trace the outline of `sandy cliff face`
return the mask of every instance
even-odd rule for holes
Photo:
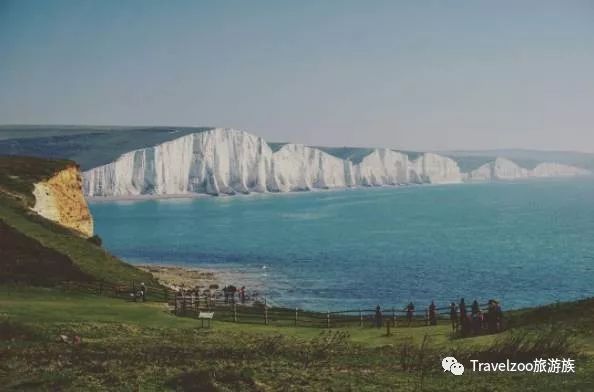
[[[32,209],[40,215],[64,226],[75,230],[88,237],[93,236],[93,221],[85,199],[83,194],[81,173],[76,166],[70,166],[60,171],[47,180],[34,184],[34,188],[35,204]]]

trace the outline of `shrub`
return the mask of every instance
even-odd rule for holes
[[[102,247],[102,240],[100,236],[95,234],[91,237],[90,237],[86,240],[93,244],[100,247],[101,245]]]

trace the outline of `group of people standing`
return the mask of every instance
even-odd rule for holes
[[[245,286],[242,286],[239,290],[238,288],[232,285],[228,285],[230,286],[226,286],[222,289],[223,291],[225,300],[225,304],[231,303],[235,303],[235,297],[237,293],[238,297],[239,301],[243,304],[245,304],[247,298],[246,295],[246,290]]]
[[[466,304],[464,298],[462,298],[458,307],[454,301],[450,305],[450,318],[452,325],[452,330],[456,332],[460,331],[464,337],[471,334],[477,335],[486,330],[490,333],[500,332],[503,328],[503,314],[502,309],[498,301],[492,299],[488,301],[487,309],[483,312],[477,300],[474,300],[471,306],[470,313],[468,313]]]
[[[465,336],[472,334],[477,335],[486,330],[490,333],[500,332],[503,328],[503,313],[500,305],[497,300],[492,299],[488,301],[487,309],[482,310],[477,300],[474,300],[471,306],[470,313],[467,311],[467,307],[464,298],[460,300],[459,307],[454,301],[450,305],[450,318],[452,325],[452,329],[455,333],[459,331]],[[426,311],[426,318],[428,325],[437,325],[438,309],[433,300]],[[414,318],[415,310],[415,305],[411,301],[403,310],[406,316],[406,320],[409,326],[410,326]],[[383,322],[383,314],[379,305],[375,309],[375,324],[378,328],[382,326]],[[441,308],[445,310],[448,308]]]

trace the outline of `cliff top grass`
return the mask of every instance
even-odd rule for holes
[[[35,201],[32,193],[34,188],[35,183],[48,179],[61,170],[73,166],[77,166],[75,162],[69,160],[59,159],[43,159],[34,157],[14,156],[0,156],[0,193],[4,192],[20,198],[26,202],[28,206],[32,206]]]

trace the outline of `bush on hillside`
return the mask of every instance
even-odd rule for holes
[[[88,238],[87,240],[91,243],[97,246],[101,247],[102,245],[102,240],[100,236],[98,235],[93,235],[93,236]]]

